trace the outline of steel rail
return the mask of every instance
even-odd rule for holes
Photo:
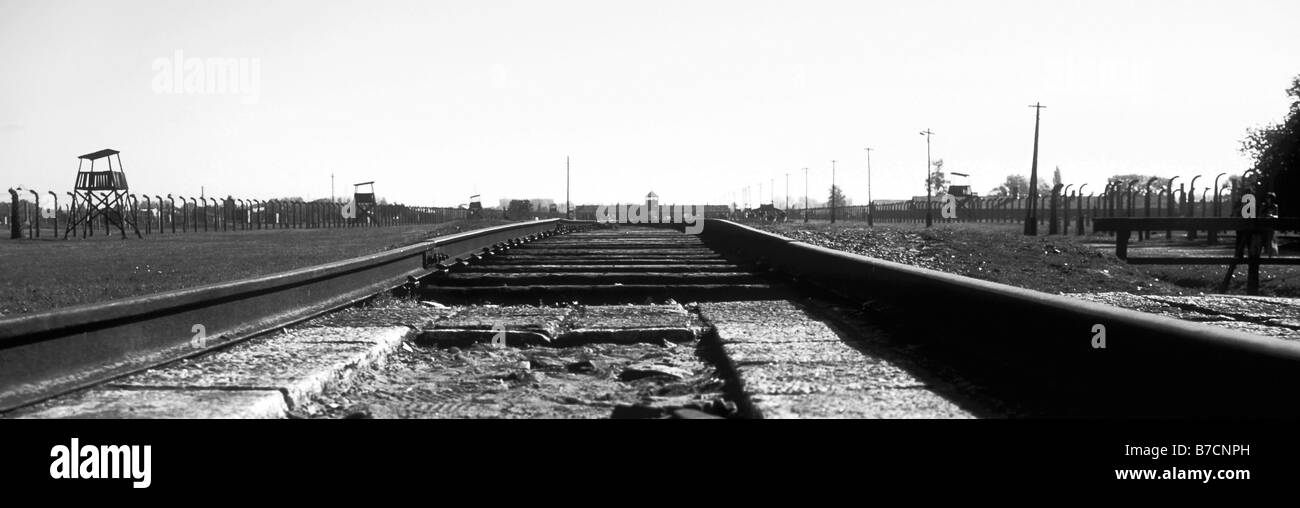
[[[350,305],[429,273],[483,255],[499,248],[554,234],[582,221],[551,219],[492,227],[454,234],[366,256],[254,278],[63,309],[0,320],[0,411],[10,410],[63,393],[224,346]]]
[[[1300,343],[1009,286],[815,246],[719,219],[708,219],[700,235],[706,244],[854,301],[887,307],[922,340],[1011,379],[1021,387],[1057,397],[1057,415],[1184,416],[1300,416],[1300,405],[1291,404],[1295,387],[1300,386]],[[1105,348],[1093,347],[1099,331],[1105,334]]]

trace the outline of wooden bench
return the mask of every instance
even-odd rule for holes
[[[1300,231],[1300,218],[1256,218],[1252,219],[1229,217],[1112,217],[1093,219],[1094,232],[1112,231],[1116,233],[1116,256],[1132,264],[1175,265],[1228,265],[1232,267],[1243,262],[1248,266],[1247,293],[1253,295],[1258,293],[1259,266],[1264,264],[1277,265],[1300,265],[1300,258],[1292,257],[1262,258],[1263,240],[1270,233],[1278,231]],[[1213,256],[1197,257],[1147,257],[1129,258],[1127,251],[1131,231],[1155,231],[1156,230],[1200,231],[1236,231],[1238,236],[1238,247],[1232,257]],[[1251,235],[1255,241],[1246,243],[1243,260],[1242,235]],[[1225,289],[1232,276],[1231,267],[1224,281]]]

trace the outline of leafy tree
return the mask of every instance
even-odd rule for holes
[[[509,202],[507,212],[509,217],[523,217],[528,215],[532,210],[532,205],[531,201],[527,200],[514,199]]]
[[[830,194],[825,206],[830,207],[830,203],[834,203],[836,207],[843,207],[848,206],[850,202],[844,195],[842,191],[838,185],[836,185],[831,187]]]
[[[1059,185],[1063,185],[1061,173],[1059,166],[1057,166],[1054,171],[1052,181],[1052,187]],[[1048,190],[1050,192],[1051,188],[1050,186]]]
[[[928,187],[933,193],[938,194],[946,192],[949,182],[943,170],[944,162],[942,159],[933,161],[934,169],[931,174],[927,176],[926,183]]]
[[[790,205],[790,209],[803,209],[805,204],[805,196],[791,196]],[[810,196],[807,201],[809,208],[814,208],[829,207],[829,201],[822,201],[817,198]]]
[[[1001,197],[1021,198],[1028,197],[1029,185],[1029,181],[1027,176],[1016,174],[1009,174],[1003,183],[989,192],[990,196]],[[1038,184],[1038,196],[1043,196],[1050,195],[1053,185],[1040,180]]]
[[[1029,186],[1028,179],[1024,175],[1012,174],[1007,176],[1004,183],[993,189],[990,193],[992,196],[1018,198],[1022,196],[1027,195]]]
[[[1242,142],[1242,152],[1252,157],[1255,161],[1254,168],[1258,173],[1257,181],[1264,192],[1275,192],[1278,200],[1283,206],[1300,203],[1300,76],[1296,76],[1286,94],[1292,99],[1288,113],[1282,123],[1255,129],[1249,129],[1246,137]],[[1284,215],[1295,215],[1294,211],[1283,208]]]
[[[1122,188],[1126,189],[1129,182],[1136,180],[1139,182],[1134,185],[1135,190],[1144,189],[1146,182],[1153,178],[1157,179],[1151,184],[1151,192],[1158,194],[1160,191],[1169,189],[1170,178],[1158,177],[1154,175],[1138,174],[1119,174],[1108,178],[1107,182],[1120,181],[1126,185]],[[1104,189],[1098,189],[1096,194],[1100,194]]]

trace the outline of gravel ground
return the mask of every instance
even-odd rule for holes
[[[1052,236],[1024,237],[1018,230],[1002,225],[970,224],[938,224],[928,229],[911,225],[886,224],[869,227],[862,223],[752,224],[758,228],[811,244],[877,258],[1050,293],[1073,293],[1102,291],[1173,295],[1198,293],[1162,280],[1120,260],[1110,253],[1089,246],[1072,237]]]
[[[685,407],[726,415],[736,408],[723,396],[723,381],[716,378],[713,369],[698,359],[693,346],[639,344],[625,345],[599,344],[570,348],[496,348],[483,344],[462,348],[429,348],[406,344],[382,369],[359,372],[348,385],[329,390],[297,410],[299,416],[319,418],[587,418],[667,416],[670,409]]]
[[[983,224],[939,224],[929,229],[913,225],[886,224],[869,227],[862,223],[754,224],[761,229],[820,246],[1044,292],[1060,294],[1121,307],[1291,340],[1300,340],[1300,306],[1295,298],[1283,298],[1297,293],[1298,267],[1264,266],[1261,271],[1261,297],[1244,296],[1244,267],[1240,267],[1228,295],[1213,294],[1225,271],[1219,266],[1133,266],[1113,256],[1113,244],[1098,243],[1098,237],[1023,236],[1017,227]],[[1145,248],[1164,249],[1186,248],[1186,242],[1156,242],[1149,242]]]
[[[699,340],[673,343],[677,336],[657,340],[645,336],[640,342],[618,344],[594,342],[568,347],[514,345],[498,348],[484,342],[457,348],[422,344],[418,340],[407,341],[381,366],[356,372],[346,383],[331,388],[294,410],[294,416],[306,418],[553,418],[666,417],[683,407],[716,416],[735,417],[736,407],[724,393],[724,382],[698,352]],[[390,324],[400,323],[423,329],[458,315],[481,313],[486,309],[453,307],[433,309],[405,300],[386,298],[368,308],[308,324],[317,326],[347,323],[357,318],[383,317]]]

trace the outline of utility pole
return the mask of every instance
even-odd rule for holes
[[[566,155],[566,200],[565,215],[567,219],[572,219],[570,195],[570,180],[571,176],[570,167],[570,158]]]
[[[1036,215],[1037,193],[1037,173],[1039,138],[1039,130],[1041,109],[1046,108],[1041,103],[1037,103],[1028,107],[1036,108],[1033,153],[1033,158],[1031,168],[1031,175],[1029,183],[1029,197],[1024,228],[1024,235],[1037,235],[1037,219]]]
[[[867,214],[867,220],[868,226],[873,225],[872,209],[871,176],[871,171],[870,154],[873,148],[867,147],[865,150],[867,154],[868,183],[867,190],[868,195]]]
[[[830,217],[831,223],[835,223],[836,219],[836,211],[837,205],[835,181],[836,166],[835,168],[836,161],[832,159],[832,184],[830,197],[831,199],[831,206]]]
[[[789,209],[789,173],[788,170],[785,174],[785,205],[784,209],[787,210]]]
[[[928,129],[920,132],[920,134],[926,137],[927,147],[927,169],[926,173],[925,186],[927,194],[927,205],[925,217],[926,227],[932,227],[931,184],[931,172],[932,167],[930,145],[930,138],[934,133]]]
[[[804,218],[804,222],[807,223],[808,219],[808,167],[803,168],[805,175],[805,197]]]
[[[331,202],[335,202],[336,201],[335,192],[335,176],[332,172],[331,175]]]
[[[774,198],[774,178],[771,178],[769,184],[769,200],[774,207]]]

